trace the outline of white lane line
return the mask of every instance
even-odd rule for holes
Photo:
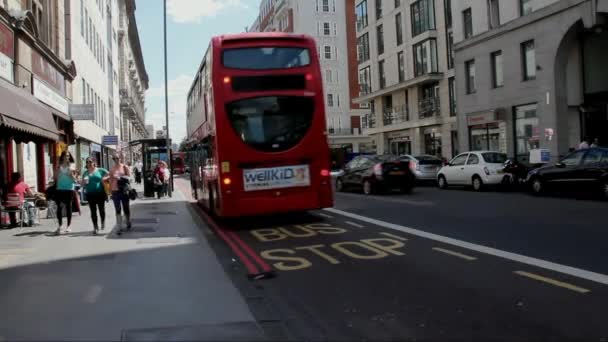
[[[412,228],[386,222],[332,208],[328,208],[323,210],[333,213],[386,228],[395,230],[447,244],[502,258],[534,266],[588,280],[603,284],[608,286],[608,275],[598,273],[569,266],[559,264],[544,260],[526,256],[459,240],[427,232]]]
[[[350,221],[345,221],[346,224],[353,226],[357,228],[364,228],[364,226]]]
[[[95,285],[91,287],[87,290],[87,291],[83,297],[83,301],[87,303],[93,304],[96,303],[102,292],[103,288],[103,287],[99,285]]]
[[[523,271],[515,271],[514,273],[525,277],[546,283],[559,287],[565,288],[579,293],[586,293],[590,292],[590,290],[574,285],[564,282],[559,281],[554,279],[545,277],[535,274]]]
[[[329,219],[333,219],[335,217],[325,214],[321,213],[317,213],[317,215],[318,215],[325,218]]]
[[[470,261],[476,260],[478,258],[470,256],[457,252],[442,248],[436,247],[433,248],[433,250],[450,255],[464,259]]]

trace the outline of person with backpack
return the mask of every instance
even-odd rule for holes
[[[82,184],[86,189],[86,195],[89,205],[91,213],[91,218],[93,225],[93,234],[96,235],[99,230],[105,230],[105,203],[107,199],[107,195],[102,182],[109,180],[109,171],[103,168],[98,168],[94,159],[90,157],[86,159],[86,169],[83,174],[82,180]],[[101,220],[101,228],[98,224],[97,211],[99,211],[99,216]]]
[[[127,230],[130,230],[132,226],[131,222],[130,201],[129,195],[130,187],[130,169],[122,161],[120,156],[117,154],[112,157],[115,164],[110,171],[110,179],[112,194],[112,199],[115,207],[116,217],[118,229],[117,234],[120,235],[123,231],[123,221],[122,212],[124,211],[126,222],[126,226]]]

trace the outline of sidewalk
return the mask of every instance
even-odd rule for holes
[[[132,203],[133,231],[116,236],[114,224],[116,220],[112,203],[107,203],[106,230],[97,236],[93,235],[88,206],[82,206],[82,216],[74,216],[71,233],[53,237],[51,233],[57,228],[52,220],[43,219],[40,226],[0,231],[0,340],[249,340],[264,339],[246,303],[228,277],[199,227],[200,222],[193,216],[183,195],[178,190],[172,199],[138,199]]]

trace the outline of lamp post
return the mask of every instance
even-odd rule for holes
[[[172,169],[171,151],[169,129],[169,118],[168,95],[168,76],[167,49],[167,21],[166,8],[167,10],[166,0],[163,0],[163,23],[164,39],[163,37],[164,45],[164,72],[165,94],[165,107],[166,129],[166,136],[167,162],[170,172]],[[167,188],[167,193],[169,197],[172,197],[172,188],[173,184],[171,183]]]

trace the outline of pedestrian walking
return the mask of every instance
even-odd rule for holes
[[[163,173],[163,196],[167,196],[168,194],[168,189],[170,181],[171,175],[171,173],[166,162],[162,161],[162,167],[161,169]]]
[[[86,158],[86,168],[82,178],[82,184],[86,189],[86,196],[89,204],[93,226],[93,234],[96,235],[99,230],[105,230],[105,204],[107,199],[107,195],[102,182],[109,180],[109,171],[103,168],[98,168],[94,159],[92,158]],[[98,220],[97,213],[99,210],[99,217],[101,220],[101,226],[98,225]]]
[[[60,235],[63,229],[67,233],[71,232],[72,210],[72,203],[74,199],[74,184],[76,183],[77,179],[76,171],[73,164],[74,163],[74,159],[69,151],[65,151],[61,154],[59,164],[54,174],[56,189],[54,195],[55,201],[57,205],[57,211],[58,227],[54,234]],[[63,222],[63,209],[65,211],[67,222],[67,226],[64,227]]]
[[[129,230],[132,226],[131,222],[130,203],[129,193],[130,185],[130,176],[131,176],[129,168],[123,163],[119,155],[114,155],[112,158],[115,164],[110,171],[110,178],[112,194],[112,199],[114,204],[118,229],[117,235],[123,234],[123,219],[122,212],[124,212],[126,223],[126,228]]]
[[[588,149],[589,147],[589,139],[588,137],[584,137],[580,144],[579,143],[578,149]]]

